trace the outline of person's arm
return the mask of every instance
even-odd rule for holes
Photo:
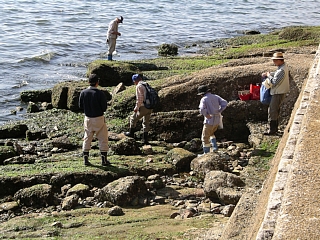
[[[83,110],[84,109],[83,106],[83,92],[81,92],[80,95],[78,104],[79,108]]]
[[[134,112],[137,112],[141,106],[144,100],[144,94],[145,88],[142,84],[138,84],[140,85],[137,85],[136,90],[136,104],[134,110]]]
[[[228,102],[224,99],[220,97],[219,98],[220,110],[219,111],[220,113],[224,111],[226,109]]]
[[[269,78],[271,82],[274,85],[272,86],[276,86],[278,84],[284,79],[285,75],[285,71],[282,69],[278,69],[274,74],[274,76],[273,76],[270,74]]]
[[[200,101],[199,108],[200,114],[201,114],[205,117],[209,119],[212,117],[208,112],[207,110],[206,103],[204,98],[203,97]]]

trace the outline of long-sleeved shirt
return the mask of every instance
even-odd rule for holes
[[[112,38],[116,38],[118,37],[117,32],[118,34],[118,24],[119,24],[117,20],[117,19],[114,20],[109,23],[107,34],[107,39]]]
[[[272,85],[270,92],[271,95],[278,94],[283,94],[289,92],[290,88],[289,81],[289,72],[286,64],[285,63],[278,67],[278,68],[275,72],[270,74],[271,75],[269,78]]]
[[[288,92],[289,92],[290,88],[289,81],[289,71],[287,66],[285,63],[280,66],[278,66],[278,68],[275,72],[271,72],[269,76],[262,83],[267,89],[272,88],[270,89],[270,93],[271,95],[278,94],[284,94]]]
[[[90,86],[86,89],[82,91],[81,91],[79,99],[79,108],[84,110],[85,115],[92,118],[96,117],[103,116],[103,115],[107,108],[107,102],[105,94],[102,91],[95,87]]]
[[[220,120],[220,113],[224,111],[226,109],[228,102],[224,99],[217,95],[210,93],[206,93],[201,99],[200,101],[199,108],[200,113],[204,116],[204,124],[214,125],[218,125]],[[206,117],[210,115],[210,119]]]
[[[144,85],[142,85],[146,83],[142,81],[141,82],[140,80],[136,86],[136,104],[134,109],[135,111],[140,110],[138,109],[142,106],[144,106],[144,105],[143,101],[144,102],[146,98],[146,89]]]

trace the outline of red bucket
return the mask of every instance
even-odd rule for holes
[[[240,100],[245,101],[247,101],[251,99],[251,95],[252,95],[250,92],[250,90],[246,90],[242,91],[238,91],[238,95],[240,99]]]
[[[260,87],[261,86],[257,85],[250,84],[250,88],[251,98],[253,100],[260,100]]]

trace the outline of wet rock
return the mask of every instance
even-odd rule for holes
[[[117,206],[115,206],[113,207],[108,210],[108,214],[111,216],[120,216],[124,215],[124,213],[121,207]]]
[[[14,194],[14,199],[21,202],[19,203],[25,206],[33,206],[35,207],[51,205],[53,204],[53,193],[52,186],[47,184],[39,184],[28,188],[24,188],[19,190]]]
[[[190,164],[193,159],[197,156],[193,153],[181,148],[174,148],[167,153],[167,161],[174,165],[177,170],[180,171],[190,171]]]
[[[129,177],[124,177],[116,180],[110,183],[101,189],[101,190],[98,196],[94,196],[100,200],[104,201],[106,200],[111,202],[114,204],[121,206],[129,205],[134,199],[134,198],[145,195],[147,192],[146,186],[144,181],[146,180],[142,177],[136,176],[127,176]]]
[[[220,171],[211,171],[206,174],[204,182],[204,190],[206,197],[210,198],[212,201],[216,201],[220,202],[224,204],[232,204],[236,205],[242,195],[241,188],[244,187],[244,182],[237,176],[233,174]]]

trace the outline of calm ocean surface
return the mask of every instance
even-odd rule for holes
[[[120,15],[124,16],[124,22],[118,27],[123,36],[118,38],[116,60],[126,60],[152,58],[157,57],[157,46],[163,43],[174,43],[181,47],[179,54],[189,54],[196,53],[197,49],[190,48],[186,50],[182,47],[194,43],[207,43],[216,39],[236,36],[247,30],[258,30],[262,33],[266,33],[276,28],[297,25],[320,25],[320,0],[274,0],[268,1],[254,0],[233,0],[229,1],[221,0],[156,0],[141,1],[133,0],[105,1],[97,0],[85,1],[75,0],[71,1],[65,0],[48,1],[38,0],[0,0],[0,124],[21,118],[24,112],[11,116],[10,111],[20,105],[19,96],[20,92],[26,90],[47,89],[62,81],[68,80],[83,79],[86,71],[85,64],[93,60],[106,57],[106,49],[105,39],[108,25],[111,20]]]

